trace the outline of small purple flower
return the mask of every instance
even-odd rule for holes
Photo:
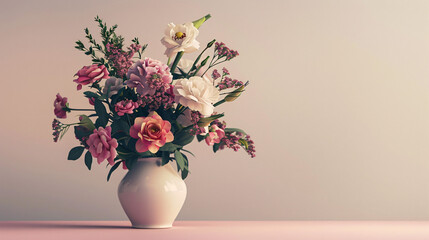
[[[215,80],[221,77],[221,76],[217,69],[215,69],[214,71],[213,69],[212,76],[213,80]]]
[[[231,49],[226,46],[225,43],[221,42],[222,43],[216,42],[215,45],[215,50],[219,58],[225,57],[227,59],[225,60],[230,60],[235,57],[239,55],[238,51],[234,50]]]

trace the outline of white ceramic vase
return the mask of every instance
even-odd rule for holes
[[[121,204],[133,227],[138,228],[170,228],[181,209],[185,200],[187,192],[185,183],[169,163],[161,167],[161,158],[141,158],[136,162],[131,170],[124,177],[118,187],[118,196]]]

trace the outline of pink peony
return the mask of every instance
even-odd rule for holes
[[[136,118],[134,124],[130,129],[130,137],[138,139],[135,147],[138,152],[145,152],[149,150],[150,152],[155,153],[159,150],[160,147],[164,146],[165,143],[173,141],[174,137],[170,130],[171,126],[170,122],[163,120],[156,112],[152,112],[146,117],[140,117]]]
[[[154,95],[157,89],[169,89],[169,85],[172,81],[172,76],[169,67],[165,64],[157,60],[149,58],[145,58],[144,60],[138,60],[129,70],[126,75],[128,79],[125,84],[132,88],[136,88],[137,93],[143,96],[148,95]]]
[[[108,79],[109,77],[109,73],[107,69],[104,65],[99,66],[96,64],[94,64],[90,66],[85,66],[81,69],[74,75],[78,77],[78,78],[74,80],[72,80],[78,84],[77,89],[78,90],[82,89],[82,85],[86,85],[91,84],[95,82],[100,81],[103,79]]]
[[[221,139],[225,137],[225,133],[223,129],[220,128],[216,125],[212,125],[210,128],[208,135],[205,139],[206,143],[210,146],[214,145],[214,143],[220,143]]]
[[[140,105],[136,102],[131,101],[133,100],[123,100],[115,104],[115,110],[119,116],[123,116],[126,112],[128,114],[132,114],[134,109],[138,107]]]
[[[66,112],[67,104],[67,97],[60,97],[62,96],[58,93],[54,102],[54,114],[55,114],[57,118],[66,118],[67,116],[67,110]]]
[[[100,127],[94,130],[93,134],[90,135],[86,143],[89,147],[89,151],[93,157],[97,158],[97,162],[101,164],[106,158],[110,165],[114,165],[114,160],[117,155],[116,149],[118,146],[117,140],[111,137],[111,127],[109,126],[104,129]]]

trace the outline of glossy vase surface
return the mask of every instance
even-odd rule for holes
[[[171,227],[182,207],[186,197],[187,191],[185,183],[174,169],[169,163],[161,167],[161,158],[142,158],[137,161],[132,168],[124,177],[120,183],[118,189],[118,196],[121,204],[133,227],[138,228],[167,228]]]

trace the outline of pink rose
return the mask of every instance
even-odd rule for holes
[[[152,112],[146,117],[140,117],[136,118],[134,124],[130,129],[130,137],[138,139],[135,147],[138,152],[145,152],[149,150],[150,152],[155,153],[159,150],[159,148],[165,145],[165,143],[173,141],[174,137],[170,130],[171,126],[170,122],[163,120],[156,112]]]
[[[60,97],[62,96],[58,93],[54,102],[54,114],[55,114],[57,118],[66,118],[67,116],[67,110],[66,112],[67,104],[67,97]]]
[[[140,105],[136,102],[131,101],[133,100],[124,100],[115,104],[115,110],[119,116],[123,116],[125,113],[130,114],[132,114],[134,109],[138,107]]]
[[[111,127],[109,126],[104,129],[100,127],[94,130],[93,134],[91,134],[86,142],[89,147],[89,151],[93,157],[97,158],[97,162],[101,164],[106,158],[110,165],[114,165],[114,160],[117,155],[116,149],[118,146],[117,140],[111,137]]]
[[[214,145],[214,143],[220,143],[221,139],[225,137],[225,133],[223,129],[220,128],[216,125],[212,125],[210,128],[208,135],[205,139],[206,143],[210,146]]]
[[[82,89],[82,85],[86,85],[91,84],[97,81],[102,81],[100,80],[109,78],[109,73],[104,65],[99,66],[96,64],[94,64],[90,66],[85,66],[81,69],[74,75],[78,77],[78,78],[74,80],[72,80],[78,84],[77,89],[78,90]]]

